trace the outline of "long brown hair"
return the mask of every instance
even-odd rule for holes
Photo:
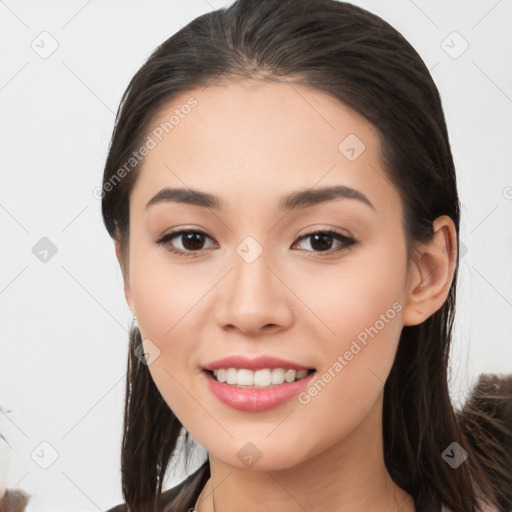
[[[238,0],[232,6],[199,16],[159,46],[131,80],[121,100],[104,171],[102,213],[109,235],[120,242],[126,268],[128,264],[129,200],[140,163],[122,173],[118,172],[144,142],[151,123],[166,104],[180,93],[227,79],[244,78],[301,84],[329,94],[362,115],[375,126],[380,137],[383,161],[390,180],[400,193],[404,206],[404,227],[410,255],[415,242],[427,242],[433,235],[432,222],[440,215],[450,216],[459,234],[460,209],[454,167],[441,100],[431,75],[419,55],[400,33],[381,18],[351,4],[330,0]],[[447,371],[454,315],[458,263],[445,305],[420,325],[403,327],[394,363],[384,388],[383,427],[385,464],[393,480],[414,498],[417,512],[431,512],[443,504],[455,512],[477,512],[479,499],[509,511],[512,499],[503,487],[510,484],[512,471],[499,468],[511,462],[503,457],[493,462],[484,458],[471,431],[473,424],[461,420],[450,402]],[[142,342],[139,330],[131,328],[121,465],[123,495],[130,510],[140,511],[148,502],[155,511],[169,461],[175,452],[182,426],[157,390],[147,367],[135,356],[135,348]],[[454,469],[442,458],[442,452],[455,441],[469,454],[468,460]]]

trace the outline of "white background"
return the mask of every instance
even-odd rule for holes
[[[92,194],[100,182],[116,109],[128,82],[156,46],[198,15],[232,3],[209,0],[166,1],[84,0],[44,2],[7,0],[0,2],[0,38],[2,61],[0,69],[0,217],[1,235],[0,270],[0,400],[12,410],[0,414],[0,430],[12,448],[5,483],[32,494],[29,511],[102,511],[121,502],[119,462],[128,333],[131,317],[124,300],[121,273],[115,260],[113,244],[101,222],[100,203]],[[510,373],[512,368],[512,228],[512,70],[511,0],[450,1],[436,0],[359,1],[353,2],[385,18],[413,44],[429,68],[442,96],[456,166],[462,207],[461,241],[467,249],[461,263],[456,336],[452,358],[451,391],[455,407],[459,405],[481,372]],[[32,248],[42,237],[50,238],[58,252],[45,264],[32,253]],[[45,60],[30,46],[41,44],[43,30],[58,42],[58,49]],[[50,461],[54,449],[59,456],[47,470],[39,466]],[[451,58],[463,48],[464,40],[470,45],[458,58]]]

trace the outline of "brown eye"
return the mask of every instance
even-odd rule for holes
[[[167,233],[154,242],[159,245],[163,245],[171,252],[183,256],[193,256],[205,249],[205,244],[207,240],[214,240],[202,230],[180,230],[173,232]],[[307,234],[300,237],[295,245],[304,240],[310,239],[310,244],[311,250],[307,249],[306,252],[331,254],[343,250],[358,242],[354,239],[332,230],[326,231],[319,231]],[[182,246],[176,248],[176,243]]]
[[[205,235],[201,233],[193,232],[188,232],[180,235],[183,247],[187,250],[193,251],[201,249],[204,244],[205,239]]]
[[[204,248],[205,242],[208,239],[213,240],[206,233],[200,230],[180,230],[163,235],[162,237],[155,241],[159,245],[163,245],[171,252],[186,256],[193,255],[200,251]],[[176,242],[171,241],[177,240],[181,247],[175,247]]]
[[[309,245],[313,250],[307,252],[327,252],[330,254],[346,248],[357,243],[354,239],[332,230],[320,231],[307,234],[299,238],[299,241],[310,239]],[[338,243],[337,247],[333,249],[332,247],[337,241]]]

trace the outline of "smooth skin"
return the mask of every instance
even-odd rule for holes
[[[148,367],[157,387],[186,430],[209,452],[211,476],[195,506],[198,512],[219,511],[292,512],[415,511],[412,497],[392,482],[383,460],[382,419],[383,387],[394,361],[402,326],[420,324],[443,305],[452,282],[457,244],[454,222],[445,215],[434,221],[435,236],[429,244],[418,244],[408,266],[401,197],[382,167],[378,132],[367,120],[325,93],[295,84],[256,81],[230,82],[188,92],[172,100],[152,122],[155,128],[192,96],[199,102],[146,156],[130,198],[130,237],[127,261],[123,261],[118,241],[115,250],[124,273],[126,301],[138,320],[145,348],[161,352]],[[265,353],[314,368],[320,377],[367,327],[373,326],[395,303],[400,309],[322,390],[305,405],[294,399],[266,412],[243,412],[223,404],[208,390],[201,367],[216,359],[239,354],[252,358]],[[294,191],[340,185],[354,188],[371,201],[373,208],[356,199],[340,198],[288,212],[278,209],[281,199]],[[223,204],[222,211],[168,200],[145,206],[165,186],[192,189],[216,195]],[[202,245],[179,235],[162,246],[154,242],[165,233],[180,229],[199,229],[207,233]],[[353,162],[339,148],[340,143],[353,133],[366,147]],[[249,264],[236,251],[248,235],[258,243],[263,252]],[[301,237],[331,229],[357,241],[346,246],[335,238],[323,238],[327,252],[312,238]],[[255,445],[262,457],[250,468],[236,454],[248,443]],[[198,247],[199,252],[189,258],[169,252],[172,247],[188,252]]]

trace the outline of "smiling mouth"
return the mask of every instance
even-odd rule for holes
[[[243,388],[264,389],[289,384],[304,378],[315,372],[315,369],[309,369],[299,370],[280,368],[267,368],[254,371],[249,369],[225,368],[210,370],[203,370],[214,380],[234,387]]]

